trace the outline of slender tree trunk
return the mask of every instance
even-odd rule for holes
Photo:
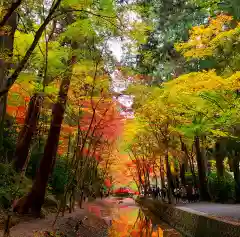
[[[44,152],[43,158],[41,160],[38,172],[37,172],[35,181],[34,182],[32,188],[30,192],[27,196],[20,199],[15,208],[18,212],[23,213],[28,212],[30,208],[33,214],[40,215],[41,208],[44,202],[45,193],[48,180],[54,166],[57,153],[60,132],[65,110],[66,103],[67,99],[68,89],[69,89],[73,66],[76,62],[76,56],[72,56],[68,63],[68,67],[61,84],[58,97],[58,101],[54,104],[52,112],[52,119],[48,136],[45,147]],[[74,49],[77,47],[73,47]]]
[[[25,118],[24,126],[23,127],[19,134],[18,140],[15,153],[15,157],[14,166],[17,171],[20,172],[23,168],[26,162],[28,155],[32,139],[35,133],[36,134],[38,122],[42,105],[43,101],[43,97],[37,94],[34,94],[31,98],[30,102],[29,103],[27,114]]]
[[[166,170],[168,183],[167,194],[169,203],[171,204],[173,200],[173,182],[171,170],[169,163],[168,150],[167,148],[165,156]]]
[[[165,186],[164,173],[164,164],[163,159],[164,158],[160,157],[160,172],[161,186],[162,190]]]
[[[159,187],[158,186],[158,184],[157,175],[155,170],[155,166],[153,164],[153,171],[155,179],[155,188]]]
[[[180,165],[180,172],[181,184],[184,186],[186,186],[186,182],[185,173],[187,169],[188,153],[187,147],[180,136],[181,148],[181,149],[184,153],[184,159]]]
[[[181,164],[180,165],[180,172],[181,184],[184,186],[186,186],[185,169],[185,164],[183,163]]]
[[[1,28],[2,33],[0,36],[0,54],[2,55],[0,58],[0,91],[4,89],[6,87],[7,79],[8,74],[10,69],[13,67],[12,62],[11,63],[13,53],[14,35],[17,28],[17,15],[14,11],[6,20],[4,24],[7,28],[5,31]],[[7,95],[6,93],[3,97],[0,97],[0,148],[2,148],[3,142],[3,137],[4,121],[6,113]]]
[[[210,200],[210,198],[207,189],[207,182],[205,168],[200,147],[200,141],[198,136],[195,136],[195,141],[196,156],[198,169],[198,173],[200,189],[200,195],[202,200]]]

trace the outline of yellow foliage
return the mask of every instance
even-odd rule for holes
[[[221,14],[214,18],[210,19],[208,26],[202,25],[193,27],[190,31],[190,37],[188,41],[184,43],[179,43],[175,44],[176,50],[182,53],[184,57],[188,59],[195,58],[202,59],[200,58],[205,58],[209,56],[213,56],[215,53],[217,48],[224,45],[225,50],[231,50],[231,46],[234,40],[239,40],[238,38],[240,31],[240,23],[233,29],[227,29],[226,26],[230,24],[233,19],[231,16]]]
[[[227,79],[228,85],[229,86],[225,89],[230,89],[235,90],[240,88],[240,71],[237,72],[231,76]]]
[[[198,94],[202,92],[207,91],[225,88],[225,85],[228,84],[226,79],[222,78],[223,77],[218,76],[214,70],[209,70],[211,71],[196,72],[185,74],[181,76],[174,80],[168,82],[164,84],[165,92],[165,94],[168,93],[172,96],[182,95],[184,94],[188,95],[193,94]]]

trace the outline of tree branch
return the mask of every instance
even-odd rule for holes
[[[17,1],[12,3],[6,14],[5,14],[0,22],[0,28],[3,27],[11,16],[14,11],[19,7],[22,2],[22,0],[17,0]]]
[[[62,0],[57,0],[53,7],[51,9],[47,17],[36,33],[33,41],[31,45],[27,51],[25,55],[16,69],[11,76],[7,79],[7,83],[6,88],[1,91],[0,92],[0,97],[1,97],[7,93],[13,85],[17,79],[19,75],[24,68],[29,59],[38,43],[46,27],[49,23],[51,20],[54,13],[59,6]]]

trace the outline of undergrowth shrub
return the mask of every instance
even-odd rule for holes
[[[65,186],[66,186],[68,182],[69,176],[70,171],[67,166],[67,162],[65,158],[64,160],[64,157],[59,157],[56,161],[56,163],[52,174],[49,180],[48,191],[56,195],[63,194],[64,192]]]
[[[21,175],[15,172],[14,168],[13,170],[11,163],[7,164],[0,163],[0,207],[5,209],[10,207],[12,203],[13,200],[24,195],[28,190],[31,186],[31,180],[30,180],[25,177],[21,177]]]
[[[226,201],[235,199],[234,188],[234,179],[231,174],[230,175],[227,171],[222,178],[218,178],[216,172],[213,172],[209,174],[208,179],[208,190],[212,200],[218,202],[228,202]]]

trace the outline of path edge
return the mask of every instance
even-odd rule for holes
[[[185,237],[213,237],[217,236],[226,237],[240,237],[240,225],[223,221],[213,218],[209,216],[198,213],[188,212],[184,210],[179,209],[171,205],[162,203],[159,201],[148,199],[141,198],[137,198],[136,201],[138,203],[142,206],[146,208],[162,220],[174,228],[178,231]]]

